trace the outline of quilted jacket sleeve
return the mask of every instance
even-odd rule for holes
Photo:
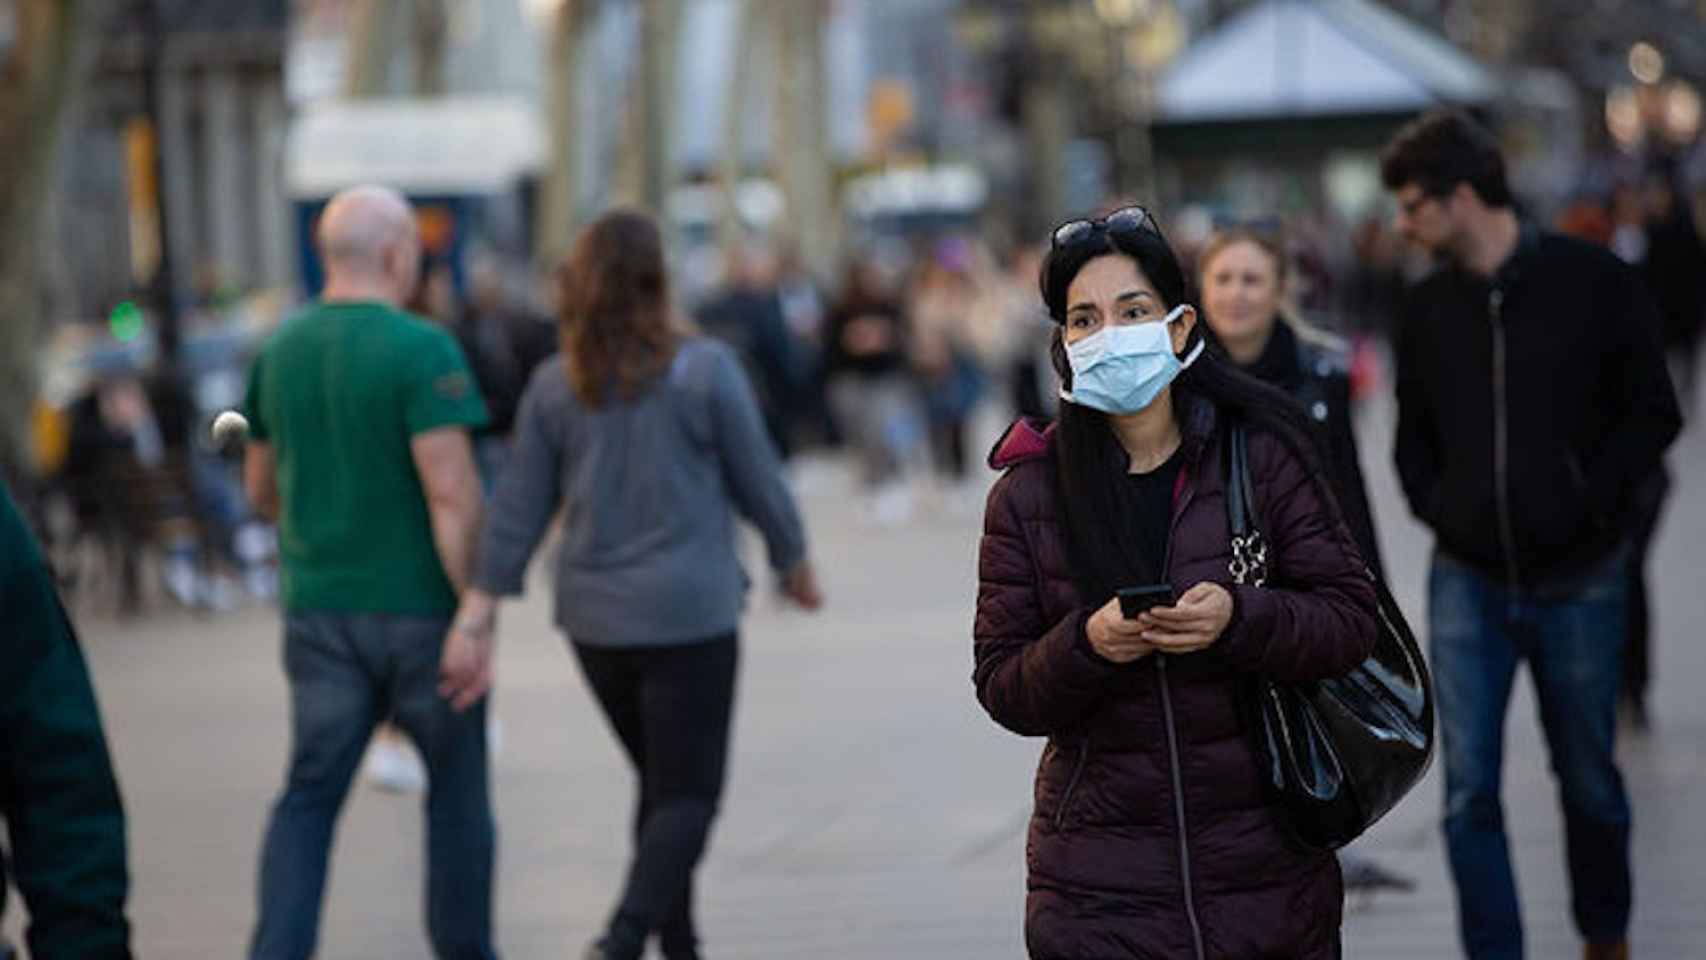
[[[999,724],[1021,735],[1048,735],[1072,727],[1096,704],[1107,682],[1121,668],[1093,653],[1083,632],[1090,608],[1078,608],[1052,624],[1048,622],[1041,599],[1043,586],[1020,510],[1022,471],[1012,471],[995,485],[989,496],[979,554],[979,584],[974,631],[974,680],[980,702]]]
[[[1366,565],[1354,545],[1336,503],[1322,498],[1300,460],[1276,436],[1253,433],[1249,444],[1259,526],[1269,545],[1269,568],[1276,587],[1232,586],[1238,614],[1220,642],[1221,655],[1237,668],[1261,673],[1278,683],[1298,683],[1344,673],[1370,655],[1376,638],[1377,596]]]

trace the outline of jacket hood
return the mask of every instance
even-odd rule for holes
[[[1001,435],[992,447],[987,459],[988,465],[994,470],[1005,470],[1020,463],[1052,456],[1056,427],[1055,422],[1041,419],[1020,418],[1012,423]]]

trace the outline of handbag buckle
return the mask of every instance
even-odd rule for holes
[[[1247,536],[1235,536],[1231,537],[1232,559],[1229,564],[1229,571],[1236,585],[1251,585],[1265,588],[1267,580],[1267,545],[1258,530]]]

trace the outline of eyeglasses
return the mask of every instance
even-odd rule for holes
[[[1431,201],[1440,200],[1444,194],[1424,193],[1419,194],[1407,201],[1399,199],[1399,206],[1406,217],[1415,218],[1424,205]]]
[[[1127,235],[1147,230],[1161,237],[1159,227],[1144,207],[1135,205],[1117,209],[1104,217],[1072,220],[1057,226],[1051,235],[1052,248],[1058,249],[1081,242],[1100,231],[1113,235]]]

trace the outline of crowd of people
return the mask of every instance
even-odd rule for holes
[[[1380,552],[1353,426],[1357,349],[1307,316],[1308,270],[1273,231],[1241,224],[1181,252],[1152,211],[1130,204],[1064,224],[998,262],[969,234],[933,236],[908,264],[856,257],[837,290],[820,285],[788,250],[748,242],[733,253],[725,287],[679,314],[662,229],[648,214],[617,209],[588,224],[553,277],[554,323],[504,294],[500,275],[476,269],[464,304],[447,267],[424,261],[408,201],[372,185],[335,196],[316,228],[328,279],[318,298],[270,339],[248,372],[242,484],[251,515],[276,524],[292,747],[263,839],[250,957],[300,959],[314,954],[336,817],[378,729],[419,754],[427,807],[425,922],[438,957],[492,958],[497,835],[490,797],[489,696],[501,599],[519,594],[546,531],[561,528],[550,575],[556,622],[635,774],[633,850],[605,926],[583,953],[590,960],[700,956],[693,881],[722,801],[749,576],[738,553],[737,520],[757,528],[780,593],[808,611],[824,602],[785,462],[813,444],[847,448],[875,523],[906,523],[918,483],[957,490],[977,465],[967,427],[980,404],[1002,395],[1019,416],[987,457],[1000,475],[985,503],[972,646],[975,696],[996,723],[1044,740],[1027,837],[1025,943],[1033,958],[1337,957],[1347,871],[1331,846],[1299,841],[1296,809],[1262,782],[1271,749],[1252,738],[1247,699],[1256,682],[1302,688],[1362,665],[1387,633]],[[1434,112],[1401,130],[1381,157],[1396,232],[1437,264],[1395,303],[1396,461],[1408,507],[1435,534],[1426,629],[1445,769],[1444,835],[1466,957],[1520,958],[1525,940],[1500,796],[1505,712],[1518,666],[1532,671],[1562,806],[1573,914],[1587,960],[1628,958],[1631,812],[1614,754],[1619,696],[1641,703],[1646,678],[1641,559],[1662,502],[1663,455],[1683,422],[1666,361],[1698,343],[1701,237],[1664,172],[1610,199],[1608,228],[1578,207],[1555,232],[1518,215],[1493,137],[1462,113]],[[122,814],[80,655],[43,560],[9,507],[0,512],[0,586],[29,613],[12,635],[36,683],[0,699],[7,730],[55,730],[65,756],[0,754],[0,806],[38,955],[127,956]],[[162,445],[156,405],[118,391],[95,411],[134,458]],[[1260,544],[1234,529],[1242,510],[1256,519]],[[1360,296],[1392,296],[1379,272]]]
[[[893,526],[911,519],[919,491],[957,491],[965,486],[976,463],[969,427],[980,404],[1011,404],[1024,413],[1040,414],[1053,408],[1040,372],[1046,328],[1034,290],[1036,254],[1024,248],[1010,256],[1005,268],[972,234],[952,231],[917,239],[900,259],[871,250],[852,256],[834,287],[806,271],[797,256],[759,239],[741,244],[730,257],[725,283],[692,309],[699,328],[732,346],[743,359],[756,386],[772,441],[785,458],[812,447],[846,448],[855,461],[869,519]]]

